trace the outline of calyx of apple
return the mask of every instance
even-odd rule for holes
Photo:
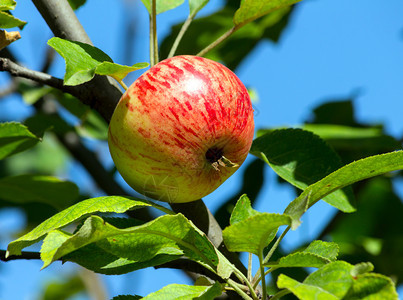
[[[253,138],[254,130],[253,111],[249,95],[244,85],[233,72],[221,64],[205,58],[194,56],[177,56],[162,61],[143,74],[129,87],[120,100],[114,112],[109,126],[108,139],[110,152],[116,166],[123,178],[132,188],[140,193],[157,200],[177,203],[194,201],[211,193],[238,169],[248,154]]]

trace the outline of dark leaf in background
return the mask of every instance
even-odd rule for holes
[[[237,31],[228,39],[207,54],[206,57],[214,60],[223,62],[228,68],[234,70],[262,39],[266,39],[277,42],[288,23],[291,12],[291,8],[287,7],[273,12],[268,15],[246,25]],[[231,28],[233,27],[233,16],[236,9],[227,5],[225,8],[209,16],[195,19],[186,33],[177,50],[176,55],[185,54],[195,55],[201,50],[214,41]],[[161,44],[161,57],[166,58],[182,24],[173,26],[171,34],[164,39]]]
[[[38,137],[33,134],[26,126],[20,123],[14,122],[7,123],[0,123],[0,160],[10,156],[26,150],[36,145],[40,141]]]
[[[68,0],[69,3],[71,7],[75,10],[79,8],[80,7],[85,4],[86,0]]]
[[[289,129],[281,129],[266,133],[254,140],[250,152],[268,163],[279,176],[293,185],[303,190],[343,166],[336,152],[325,143],[322,139],[310,132],[299,129]],[[344,211],[353,211],[354,197],[351,188],[347,187],[336,191],[324,197],[324,201]]]
[[[64,277],[57,280],[51,280],[47,282],[42,295],[42,300],[66,300],[86,290],[85,285],[81,277],[77,273],[68,277]]]
[[[357,211],[353,214],[341,214],[328,233],[329,237],[340,245],[340,258],[348,261],[352,263],[356,263],[367,260],[372,262],[375,266],[376,271],[390,276],[394,276],[398,284],[403,283],[403,261],[401,258],[401,249],[403,249],[403,238],[401,232],[403,225],[403,203],[395,193],[392,185],[390,179],[382,177],[371,179],[365,186],[362,187],[357,195]]]

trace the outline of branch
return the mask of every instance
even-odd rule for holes
[[[40,253],[36,252],[27,251],[23,251],[22,250],[21,255],[12,255],[6,258],[5,256],[6,252],[5,250],[0,250],[0,261],[4,261],[5,262],[15,260],[36,260],[40,259]]]
[[[113,103],[108,99],[109,102],[105,104],[104,100],[105,98],[104,89],[96,88],[89,84],[84,84],[76,86],[71,86],[63,85],[63,80],[52,76],[48,74],[28,69],[17,64],[6,58],[0,58],[0,71],[6,71],[13,76],[29,79],[38,83],[50,86],[72,95],[79,99],[83,103],[98,111],[107,121],[109,121],[116,105],[115,100]]]
[[[34,4],[52,31],[55,36],[66,39],[85,43],[93,45],[67,0],[32,0]],[[90,100],[85,102],[83,101],[83,97],[78,97],[80,91],[76,91],[76,89],[80,90],[82,86],[71,87],[70,93],[75,96],[98,111],[109,122],[115,107],[122,94],[116,82],[111,78],[97,75],[89,82],[82,85],[86,87],[86,97],[90,97]]]

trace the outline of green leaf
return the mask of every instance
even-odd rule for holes
[[[8,123],[0,123],[0,160],[10,156],[17,153],[24,151],[36,145],[36,143],[41,140],[27,129],[28,128],[20,123],[14,122]]]
[[[350,273],[354,266],[342,261],[336,261],[325,265],[316,271],[312,273],[301,283],[283,274],[280,275],[277,282],[278,288],[287,288],[300,299],[309,300],[314,300],[321,299],[325,300],[330,299],[342,299],[347,293],[353,283],[353,279]]]
[[[321,139],[317,136],[310,132],[299,129],[279,129],[265,134],[254,140],[250,152],[260,158],[271,166],[274,171],[282,178],[300,189],[305,189],[310,185],[318,181],[342,166],[339,156]],[[341,210],[345,212],[351,212],[355,210],[351,203],[355,200],[350,188],[342,190],[336,190],[331,194],[327,194],[323,200]]]
[[[362,299],[373,300],[398,300],[399,298],[394,284],[391,279],[383,275],[374,273],[365,274],[359,275],[355,279],[351,288],[348,293],[343,299],[348,300]]]
[[[331,242],[327,242],[316,240],[315,240],[302,252],[309,253],[310,253],[324,257],[330,260],[331,261],[336,260],[339,251],[339,247],[337,243]]]
[[[48,41],[48,45],[55,49],[64,59],[66,64],[66,72],[64,78],[64,85],[79,85],[92,79],[95,75],[95,70],[98,65],[105,61],[113,62],[109,56],[99,49],[90,45],[84,43],[65,40],[57,37],[53,37]]]
[[[55,37],[48,40],[48,45],[55,49],[64,59],[66,64],[66,72],[64,78],[64,85],[78,85],[91,80],[96,74],[105,75],[112,75],[119,79],[124,77],[130,72],[147,66],[148,64],[144,63],[136,64],[130,67],[114,64],[111,58],[101,50],[93,46],[79,42],[65,40],[60,38]],[[97,71],[98,67],[100,71]]]
[[[330,293],[339,298],[343,298],[350,288],[353,283],[353,279],[351,275],[351,271],[353,268],[353,266],[343,261],[335,261],[324,266],[316,271],[312,273],[304,280],[304,284],[320,287]]]
[[[80,202],[60,212],[39,225],[31,231],[8,245],[7,255],[20,255],[22,249],[31,245],[39,241],[48,233],[53,230],[64,227],[89,215],[92,213],[101,212],[109,212],[122,213],[128,210],[154,205],[152,203],[144,200],[129,197],[113,196],[108,196],[106,197],[101,197],[88,199]]]
[[[199,11],[210,1],[208,0],[189,0],[190,15],[196,15],[198,11]]]
[[[147,300],[159,300],[157,299],[166,300],[176,300],[199,299],[213,299],[221,295],[221,286],[217,281],[213,286],[209,287],[203,286],[192,286],[180,284],[171,284],[164,287],[160,290],[150,294],[142,299]]]
[[[292,267],[314,267],[318,268],[336,259],[338,251],[338,245],[334,243],[319,241],[313,241],[305,250],[287,255],[276,262],[270,262],[264,265],[273,268]]]
[[[86,0],[68,0],[68,1],[70,5],[73,9],[74,10],[78,9],[80,7],[86,3]]]
[[[229,251],[238,252],[248,252],[259,255],[263,250],[274,238],[279,227],[283,225],[290,225],[291,221],[290,217],[286,215],[275,214],[271,213],[261,213],[229,226],[223,230],[223,240]]]
[[[52,91],[52,88],[51,88],[47,86],[35,86],[26,84],[22,81],[19,85],[18,89],[21,93],[24,101],[26,104],[31,105],[35,103],[44,96],[48,94]]]
[[[126,66],[113,63],[109,62],[103,62],[97,66],[95,70],[95,73],[99,75],[108,75],[112,77],[118,81],[120,81],[127,76],[128,73],[141,69],[148,67],[150,65],[147,63],[138,63],[131,66]]]
[[[13,0],[1,0],[0,3],[0,11],[9,10],[14,10],[16,6],[16,2]]]
[[[391,136],[385,134],[381,127],[372,127],[366,128],[347,126],[328,124],[303,124],[303,129],[313,132],[326,140],[334,149],[341,150],[358,150],[367,152],[370,151],[379,151],[383,152],[396,150],[402,148],[401,143]],[[369,155],[378,153],[370,153]]]
[[[81,123],[78,124],[75,128],[78,134],[83,137],[92,138],[103,140],[107,139],[108,124],[106,122],[96,111],[91,109],[89,106],[85,105],[75,97],[65,93],[61,93],[57,91],[53,91],[53,93],[60,104],[65,108],[71,113],[80,119]]]
[[[0,179],[0,198],[14,203],[24,203],[35,202],[48,204],[60,210],[70,205],[78,198],[79,194],[78,188],[73,182],[63,181],[57,178],[49,176],[33,175],[21,175],[17,176],[5,177]]]
[[[280,289],[285,288],[289,290],[301,300],[338,300],[341,299],[333,295],[320,287],[308,285],[301,283],[283,274],[280,274],[277,281],[277,284]]]
[[[159,14],[164,12],[175,8],[184,3],[184,0],[157,0],[156,3],[156,13]],[[151,1],[153,0],[141,0],[144,5],[150,14],[152,13],[151,8]]]
[[[265,0],[243,0],[240,7],[235,13],[233,21],[236,26],[239,27],[244,25],[271,12],[291,5],[300,1],[301,0],[273,0],[269,1]]]
[[[345,166],[332,173],[326,177],[305,189],[304,192],[287,206],[285,213],[291,216],[293,220],[293,228],[299,225],[299,219],[301,215],[300,207],[302,202],[307,200],[306,199],[309,194],[309,206],[311,206],[318,201],[333,192],[339,189],[361,180],[377,176],[385,173],[403,169],[403,151],[396,151],[388,153],[369,157],[356,161]]]
[[[259,214],[259,212],[255,210],[251,207],[251,204],[249,198],[245,194],[240,197],[233,210],[231,216],[230,220],[230,224],[232,225],[255,215]]]
[[[17,18],[16,18],[10,14],[3,11],[0,11],[0,28],[5,28],[5,29],[9,28],[20,27],[21,29],[25,26],[27,22],[21,20]]]
[[[138,262],[116,256],[104,250],[94,243],[79,249],[63,257],[63,261],[69,261],[77,263],[83,267],[98,273],[109,275],[119,275],[128,273],[137,270],[156,266],[178,259],[181,255],[172,255],[160,254],[147,261]]]
[[[138,251],[139,259],[148,259],[159,253],[159,247],[153,247],[147,248],[151,239],[154,245],[162,244],[163,249],[172,248],[169,253],[179,254],[178,250],[183,251],[184,255],[195,261],[200,263],[211,270],[216,270],[219,263],[219,258],[214,247],[204,234],[200,231],[181,214],[176,215],[165,215],[158,218],[145,224],[138,226],[121,229],[114,226],[106,222],[101,218],[97,216],[92,216],[88,218],[76,233],[61,243],[59,241],[59,233],[56,234],[56,242],[50,239],[52,233],[49,233],[41,250],[41,257],[44,262],[44,268],[54,261],[65,255],[89,244],[109,238],[112,238],[105,242],[112,250],[114,240],[124,239],[127,234],[136,234],[137,242],[137,247],[144,252]],[[130,255],[126,249],[122,248],[122,252],[120,256],[126,256]]]
[[[366,263],[360,263],[355,265],[353,269],[351,271],[351,275],[354,277],[356,277],[363,274],[373,271],[374,267],[372,263],[368,262],[364,262]]]

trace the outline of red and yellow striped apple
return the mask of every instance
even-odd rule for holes
[[[121,98],[114,112],[109,126],[108,139],[110,152],[117,169],[125,180],[133,189],[154,199],[177,203],[194,201],[211,193],[236,171],[246,158],[252,142],[254,131],[253,111],[249,95],[245,87],[236,75],[222,64],[198,56],[177,56],[163,61],[148,70],[131,85]]]

